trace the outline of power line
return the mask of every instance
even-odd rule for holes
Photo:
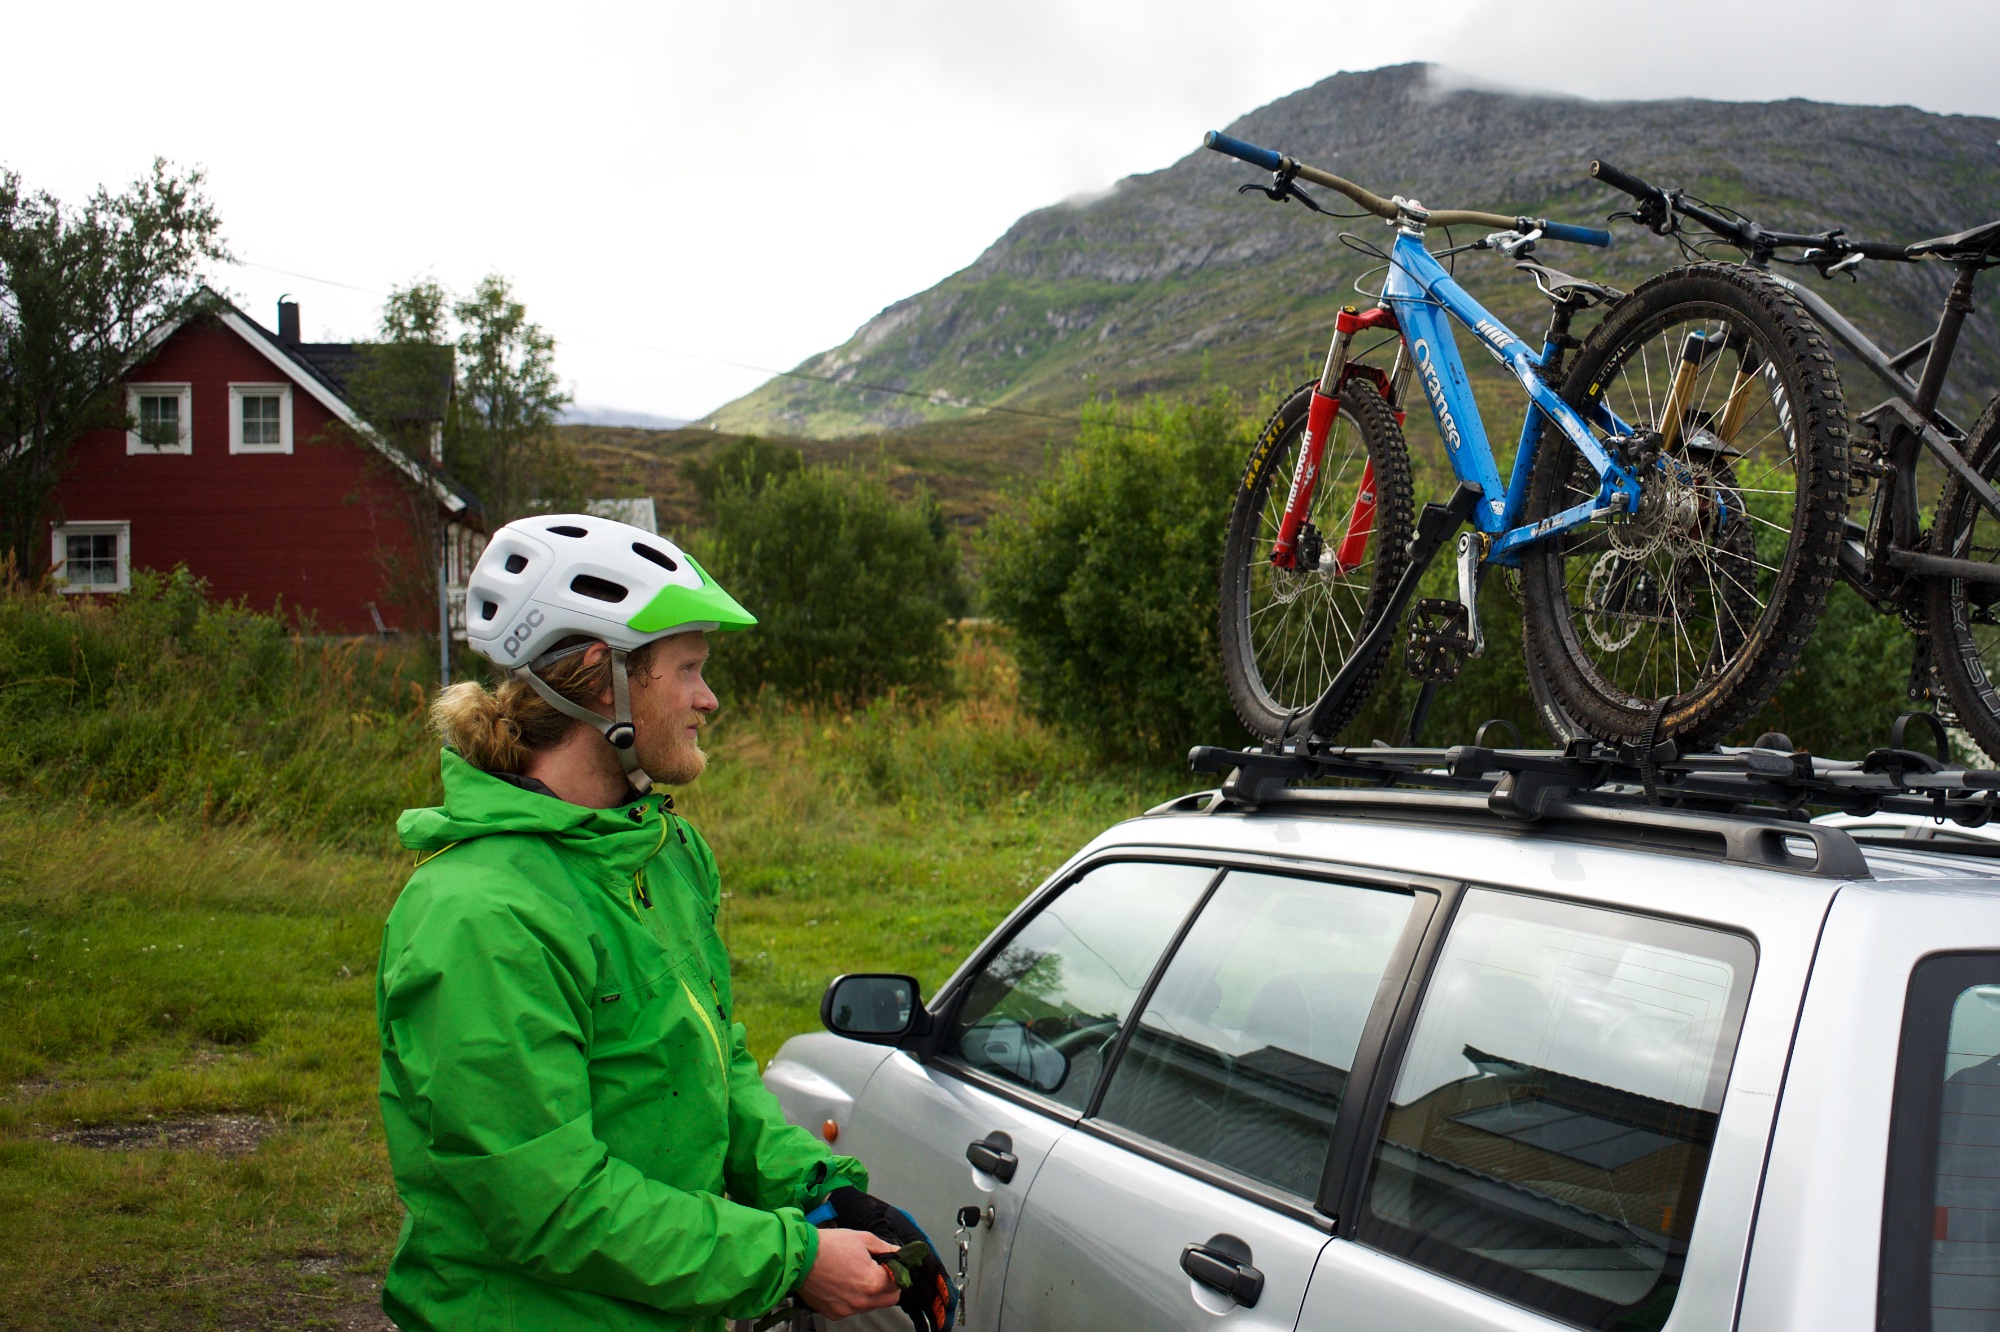
[[[253,262],[245,260],[229,260],[232,266],[256,269],[374,296],[380,297],[383,293],[373,289]]]

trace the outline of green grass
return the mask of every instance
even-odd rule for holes
[[[147,632],[108,614],[25,604],[13,593],[10,643],[54,644],[67,631],[105,647],[104,670],[148,689],[27,702],[12,688],[0,799],[0,1211],[11,1223],[0,1257],[0,1328],[337,1326],[368,1315],[400,1222],[377,1119],[373,979],[382,921],[409,869],[388,830],[400,789],[433,799],[435,755],[407,717],[305,731],[293,744],[246,745],[242,695],[218,694],[215,663],[191,657],[139,670]],[[722,928],[736,960],[738,1006],[760,1060],[794,1033],[815,1028],[821,988],[840,970],[904,969],[933,988],[1024,893],[1104,826],[1188,785],[1177,773],[1094,768],[1076,746],[1019,715],[1005,643],[974,629],[961,638],[951,702],[890,699],[860,713],[819,712],[741,701],[711,729],[712,770],[680,803],[714,844],[725,878]],[[90,775],[87,745],[61,746],[55,718],[110,732],[119,705],[170,720],[206,691],[208,726],[151,725],[157,760],[128,740],[125,766],[150,778],[178,763],[185,787],[216,787],[230,799]],[[135,1139],[220,1116],[246,1121],[263,1139],[245,1155],[143,1144],[112,1150],[55,1139],[80,1131],[117,1131]],[[406,688],[412,668],[386,655],[321,680],[336,709]],[[298,764],[320,768],[341,820],[315,817],[306,791],[275,780]]]

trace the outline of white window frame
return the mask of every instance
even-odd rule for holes
[[[127,455],[187,455],[192,454],[191,385],[184,383],[127,383],[127,411],[136,427],[127,432]],[[139,417],[139,400],[141,396],[179,396],[179,441],[177,446],[152,447],[143,441],[136,426]]]
[[[67,522],[52,525],[52,567],[56,572],[58,589],[65,594],[102,594],[126,592],[130,590],[131,558],[129,521],[100,521],[96,522]],[[67,537],[115,535],[117,539],[117,581],[113,584],[78,584],[69,581],[67,571]]]
[[[229,384],[230,454],[289,454],[293,452],[293,405],[291,385],[287,383],[233,383]],[[277,396],[280,400],[279,418],[280,440],[278,444],[248,444],[244,442],[242,404],[246,396]]]

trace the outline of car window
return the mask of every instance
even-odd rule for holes
[[[1132,861],[1107,863],[1091,870],[1042,907],[987,963],[971,984],[948,1049],[968,1065],[1048,1096],[1073,1109],[1086,1109],[1102,1067],[1103,1057],[1166,946],[1215,875],[1215,867]]]
[[[1900,1056],[1885,1207],[1880,1324],[1883,1329],[1932,1329],[1936,1332],[1992,1332],[2000,1327],[2000,957],[1990,954],[1959,954],[1926,959],[1913,973]]]
[[[1102,1120],[1305,1199],[1315,1197],[1333,1125],[1369,1012],[1412,907],[1408,894],[1259,873],[1231,872],[1214,893],[1171,960],[1116,1065],[1099,1113]]]
[[[1753,946],[1737,935],[1617,912],[1487,891],[1468,892],[1447,936],[1415,1023],[1377,1148],[1359,1238],[1502,1296],[1586,1326],[1656,1330],[1672,1308],[1754,968]]]

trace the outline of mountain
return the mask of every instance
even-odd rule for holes
[[[558,416],[558,423],[564,425],[588,425],[635,428],[665,431],[679,430],[690,423],[684,418],[674,418],[614,407],[571,404],[564,407]]]
[[[1338,307],[1358,301],[1353,284],[1378,263],[1343,244],[1342,231],[1373,247],[1389,243],[1385,225],[1371,217],[1336,222],[1234,190],[1263,173],[1200,148],[1163,170],[1125,178],[1104,195],[1029,212],[963,271],[882,311],[844,343],[801,364],[802,378],[777,379],[711,415],[721,429],[833,438],[967,416],[966,403],[1070,413],[1092,397],[1186,390],[1206,378],[1251,393],[1316,372]],[[1960,230],[2000,215],[2000,119],[1812,102],[1602,101],[1477,89],[1432,66],[1408,65],[1337,75],[1247,114],[1226,131],[1350,178],[1382,194],[1405,194],[1436,208],[1461,207],[1593,223],[1630,201],[1586,177],[1593,157],[1742,210],[1770,226],[1806,232],[1840,224],[1858,236],[1906,241]],[[1824,294],[1887,347],[1901,347],[1928,332],[1950,277],[1939,265],[1864,264],[1858,282],[1824,283]],[[1538,258],[1627,287],[1681,257],[1672,244],[1619,222],[1609,252],[1548,243]],[[1540,328],[1544,308],[1532,285],[1496,255],[1464,255],[1457,271],[1470,290],[1525,336]],[[1971,319],[1946,405],[1964,413],[2000,386],[2000,339],[1991,313]],[[1857,370],[1850,391],[1872,403],[1879,395]],[[1989,309],[2000,307],[1999,274],[1980,292]],[[1318,190],[1327,208],[1346,201]],[[1188,125],[1191,144],[1209,126]]]

